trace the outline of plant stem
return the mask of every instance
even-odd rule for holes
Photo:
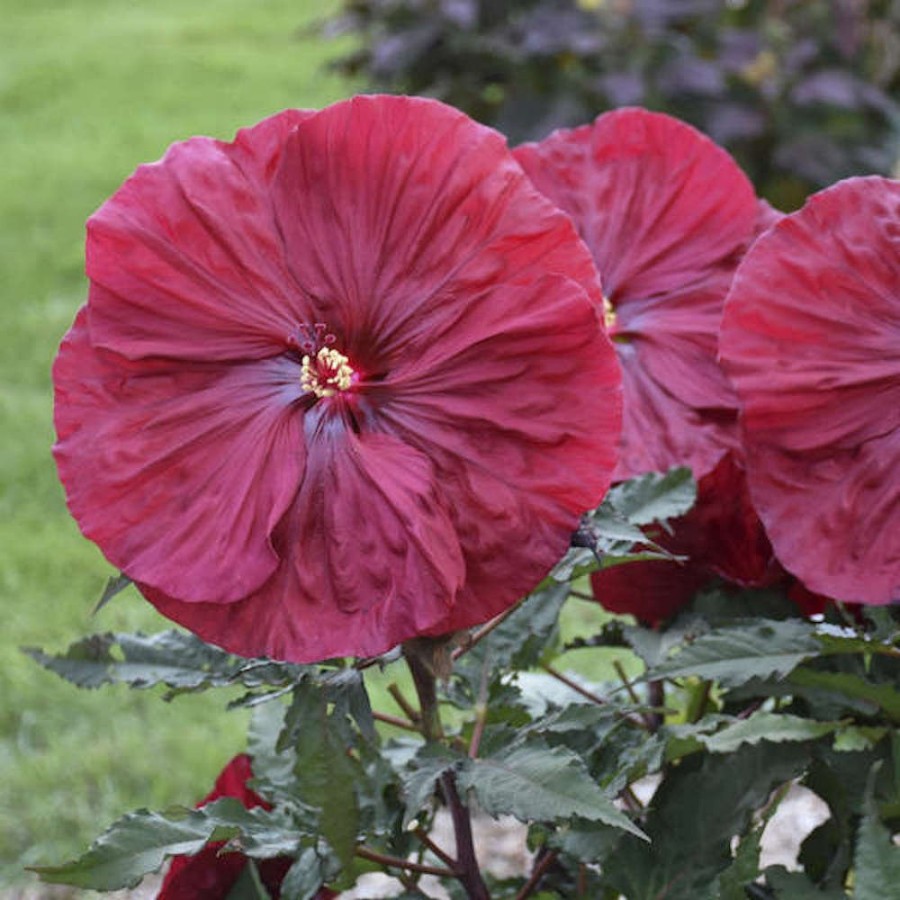
[[[541,664],[542,669],[565,685],[594,703],[603,706],[608,705],[606,700],[584,688],[572,679],[569,678],[549,664]]]
[[[518,609],[523,600],[502,612],[473,633],[471,635],[465,645],[456,648],[451,655],[451,659],[455,661],[479,643],[484,638],[488,635]]]
[[[531,895],[538,886],[540,882],[547,870],[557,859],[557,851],[547,851],[540,859],[535,866],[529,879],[516,896],[514,900],[524,900]]]
[[[456,861],[433,841],[425,830],[421,826],[417,826],[412,832],[424,845],[427,849],[450,868],[454,869],[457,865]]]
[[[404,730],[420,733],[420,728],[406,720],[388,714],[373,710],[372,714],[374,719]]]
[[[490,669],[489,654],[485,659],[482,667],[478,695],[475,706],[476,719],[468,749],[468,757],[474,760],[477,756],[481,739],[485,727],[488,714],[488,684]]]
[[[419,719],[419,713],[405,697],[396,682],[393,682],[388,685],[388,691],[394,700],[410,721],[414,724],[418,723]]]
[[[451,771],[447,771],[439,778],[446,803],[450,811],[455,833],[457,857],[456,876],[462,884],[470,900],[490,900],[490,896],[482,878],[475,853],[469,810],[461,800],[456,787],[455,774]]]
[[[364,846],[358,846],[355,850],[355,855],[363,859],[380,864],[386,867],[450,878],[457,876],[455,872],[447,868],[418,863],[398,857],[383,854]]]
[[[649,705],[659,710],[647,714],[647,720],[654,734],[664,724],[664,716],[661,710],[665,704],[665,696],[664,681],[657,679],[649,682],[648,687],[648,699]]]
[[[436,691],[436,679],[434,673],[411,642],[403,645],[403,653],[411,674],[420,705],[419,722],[420,731],[427,741],[437,740],[443,737]]]

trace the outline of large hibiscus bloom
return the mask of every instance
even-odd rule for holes
[[[538,188],[573,217],[601,272],[610,329],[624,372],[624,429],[616,480],[677,465],[690,465],[698,478],[709,472],[728,449],[736,446],[736,398],[717,362],[717,338],[723,302],[738,262],[757,231],[773,217],[758,206],[752,186],[729,155],[691,127],[668,116],[639,109],[626,109],[601,115],[592,125],[555,132],[541,142],[523,145],[514,153]]]
[[[739,269],[726,305],[721,338],[721,358],[739,394],[751,494],[780,560],[812,590],[842,600],[881,604],[900,601],[900,320],[900,182],[870,176],[846,180],[813,196],[802,210],[783,219],[756,242]]]
[[[316,113],[287,111],[240,133],[232,144],[199,137],[173,146],[160,163],[141,167],[88,222],[89,299],[66,337],[55,365],[57,461],[70,509],[82,529],[162,613],[232,652],[308,662],[336,655],[380,653],[406,638],[464,628],[492,617],[534,586],[564,551],[580,514],[600,501],[614,468],[621,412],[618,363],[600,322],[601,293],[591,257],[566,217],[533,188],[497,133],[434,101],[400,97],[359,97]]]
[[[156,900],[220,900],[227,897],[250,860],[242,853],[225,851],[223,842],[212,842],[192,856],[173,857]],[[233,758],[219,775],[212,790],[197,806],[201,807],[223,797],[235,797],[248,809],[258,807],[271,808],[264,800],[248,787],[247,783],[253,776],[250,757],[244,753]],[[278,899],[283,881],[294,860],[288,857],[278,857],[257,862],[260,878],[270,896]],[[323,886],[317,895],[316,900],[329,900],[339,895]]]

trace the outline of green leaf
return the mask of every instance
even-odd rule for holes
[[[644,676],[649,679],[695,676],[707,680],[717,680],[724,687],[740,686],[751,679],[787,675],[803,661],[818,652],[819,646],[809,624],[795,620],[773,623],[763,620],[750,620],[744,625],[716,630],[703,635]]]
[[[831,722],[819,722],[802,718],[797,716],[760,711],[743,720],[738,720],[711,735],[698,735],[697,739],[712,753],[731,753],[743,744],[756,744],[761,741],[774,742],[790,742],[814,740],[841,727],[841,723]]]
[[[807,764],[808,752],[804,745],[762,743],[756,746],[746,745],[731,754],[698,754],[681,760],[677,766],[669,767],[652,800],[644,827],[650,839],[649,845],[626,834],[606,861],[604,885],[615,888],[631,900],[712,900],[716,897],[718,878],[733,862],[731,847],[734,836],[744,835],[751,823],[753,813],[767,801],[774,789],[800,774]]]
[[[870,785],[864,804],[864,811],[858,832],[854,861],[855,883],[854,897],[858,900],[883,900],[896,895],[900,881],[900,848],[893,843],[890,833],[881,823]]]
[[[765,869],[765,876],[767,885],[774,889],[777,900],[846,900],[846,895],[844,891],[836,889],[822,890],[801,872],[792,872],[781,866],[771,866]],[[882,895],[881,900],[885,900],[890,894]]]
[[[197,853],[208,841],[230,840],[240,834],[243,853],[261,858],[293,854],[296,850],[296,835],[291,833],[283,819],[261,808],[247,810],[236,798],[223,798],[195,811],[178,808],[161,813],[141,810],[122,817],[97,839],[87,852],[77,859],[59,866],[33,867],[43,881],[67,884],[100,891],[116,890],[134,886],[147,874],[158,870],[168,856]]]
[[[403,771],[403,793],[405,801],[405,810],[402,824],[404,830],[426,805],[434,792],[436,780],[447,771],[463,764],[465,757],[437,744],[424,745]]]
[[[579,862],[594,864],[601,864],[604,859],[613,849],[621,837],[621,831],[601,822],[589,822],[576,817],[571,820],[562,823],[548,837],[547,842],[548,846],[572,857]]]
[[[881,708],[894,722],[900,722],[900,694],[894,686],[885,684],[875,684],[859,676],[850,673],[821,671],[803,668],[791,673],[789,679],[791,683],[806,687],[813,687],[823,689],[857,699],[870,702]]]
[[[281,896],[287,900],[313,900],[326,879],[323,861],[313,848],[309,847],[304,849],[298,858],[288,871],[281,886]]]
[[[280,750],[289,742],[296,756],[293,773],[297,787],[297,794],[304,803],[320,810],[319,824],[322,834],[343,864],[347,867],[352,859],[357,840],[359,808],[355,784],[362,774],[357,763],[349,756],[343,738],[344,716],[336,712],[331,714],[328,710],[328,690],[320,684],[306,682],[295,686],[293,701],[285,716],[285,727],[279,740]]]
[[[513,669],[526,669],[536,664],[558,639],[558,621],[560,612],[570,590],[570,585],[551,582],[526,598],[515,611],[478,644],[462,656],[455,666],[455,674],[467,680],[473,695],[477,695],[485,666],[488,670]]]
[[[286,707],[280,701],[259,705],[253,711],[248,732],[248,752],[253,760],[254,782],[263,796],[268,797],[276,792],[288,795],[296,794],[296,782],[293,774],[297,756],[289,745],[278,749],[279,739],[285,724]]]
[[[645,525],[655,522],[662,522],[684,515],[696,502],[697,488],[690,469],[686,467],[675,467],[664,473],[651,472],[622,483],[610,489],[604,502],[610,506],[631,525]]]
[[[210,687],[238,683],[253,687],[265,684],[284,684],[301,677],[308,668],[266,661],[248,661],[205,643],[190,633],[171,630],[151,635],[103,633],[90,636],[72,644],[63,654],[51,655],[37,648],[23,648],[24,652],[46,668],[79,687],[92,689],[106,684],[123,683],[135,688],[147,688],[162,684],[174,690],[198,690]]]
[[[271,896],[265,887],[253,860],[248,860],[247,864],[242,869],[237,880],[229,891],[225,900],[271,900]]]
[[[473,789],[482,807],[491,815],[511,814],[525,823],[532,820],[551,821],[578,816],[589,821],[599,821],[643,838],[642,832],[613,803],[596,784],[579,756],[564,747],[551,747],[542,741],[532,740],[527,743],[505,748],[489,757],[467,760],[458,776],[461,790]]]
[[[123,573],[108,579],[100,598],[92,611],[92,615],[95,615],[102,609],[115,597],[133,583],[132,579]]]
[[[833,750],[840,752],[856,752],[873,748],[888,733],[888,729],[883,727],[846,725],[841,727],[836,733],[833,744]]]

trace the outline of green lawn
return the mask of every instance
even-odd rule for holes
[[[341,47],[312,37],[303,27],[330,5],[305,0],[0,0],[0,272],[0,601],[6,619],[0,651],[0,883],[22,881],[24,864],[60,861],[77,852],[113,818],[135,807],[192,801],[205,792],[218,769],[244,742],[242,717],[222,712],[223,697],[199,695],[164,705],[156,694],[124,691],[80,692],[35,666],[17,648],[36,644],[57,650],[92,630],[158,629],[167,624],[133,592],[124,594],[93,619],[90,612],[111,569],[68,518],[52,461],[50,367],[57,344],[84,298],[83,221],[139,163],[160,157],[170,142],[199,133],[228,138],[239,128],[286,106],[320,106],[353,92],[351,86],[324,70],[323,62]]]

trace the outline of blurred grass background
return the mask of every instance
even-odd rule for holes
[[[237,129],[287,106],[319,107],[351,93],[354,85],[327,72],[323,63],[348,45],[319,40],[306,27],[334,5],[307,0],[0,0],[0,346],[0,601],[5,618],[0,645],[0,885],[26,882],[25,864],[59,862],[79,852],[115,817],[137,807],[193,802],[205,793],[219,769],[244,743],[244,717],[224,712],[225,697],[212,695],[182,698],[167,706],[157,694],[105,689],[101,695],[79,691],[43,670],[19,652],[24,644],[58,650],[89,632],[107,630],[158,630],[168,625],[132,591],[120,596],[92,620],[91,612],[111,569],[69,518],[50,454],[52,440],[50,367],[58,343],[84,299],[83,221],[142,162],[159,158],[170,143],[198,133],[229,139]]]

